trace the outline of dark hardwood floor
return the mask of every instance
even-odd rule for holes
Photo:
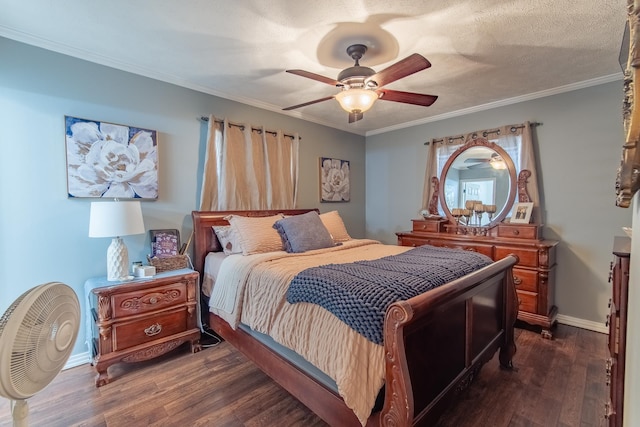
[[[49,386],[29,400],[31,426],[63,427],[74,426],[216,426],[247,427],[270,426],[323,426],[327,425],[271,380],[229,344],[225,342],[192,355],[185,346],[156,360],[131,365],[119,364],[108,369],[113,382],[100,388],[94,386],[94,370],[89,364],[62,371]],[[518,351],[514,359],[515,371],[501,370],[496,358],[485,365],[473,383],[441,418],[438,425],[444,427],[475,427],[526,426],[535,427],[604,426],[603,409],[607,394],[604,379],[604,361],[607,356],[606,335],[559,324],[554,340],[543,340],[537,332],[516,329]],[[10,404],[0,397],[0,426],[11,425]]]

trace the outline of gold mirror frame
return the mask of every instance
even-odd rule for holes
[[[482,227],[489,228],[494,227],[504,219],[512,210],[516,195],[518,185],[518,181],[516,177],[516,169],[512,159],[502,147],[495,143],[491,142],[484,138],[480,137],[470,140],[455,151],[450,155],[442,170],[439,182],[438,195],[441,208],[451,223],[455,224],[457,221],[446,203],[445,196],[445,183],[447,174],[451,166],[458,157],[469,148],[476,147],[486,147],[498,153],[506,163],[509,176],[509,192],[504,206],[500,212],[496,214],[496,216],[491,219],[490,223]],[[526,185],[526,178],[523,185]]]
[[[618,168],[616,182],[616,206],[628,208],[634,195],[640,188],[640,150],[638,146],[640,139],[640,109],[635,106],[635,101],[638,97],[640,79],[637,79],[640,62],[639,35],[640,24],[640,0],[627,0],[627,7],[628,19],[625,37],[629,39],[629,48],[624,77],[623,123],[625,136],[620,167]],[[622,56],[627,52],[621,52]]]

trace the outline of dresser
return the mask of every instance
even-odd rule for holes
[[[87,342],[97,374],[95,383],[97,388],[110,382],[107,367],[120,362],[137,362],[151,359],[168,352],[189,341],[192,353],[200,350],[200,330],[197,324],[197,298],[199,274],[189,268],[161,273],[151,278],[143,278],[119,282],[107,281],[106,277],[93,278],[86,281],[84,288],[87,305]]]
[[[445,220],[414,219],[412,230],[397,233],[398,245],[409,246],[429,245],[469,250],[484,254],[495,261],[503,258],[510,254],[515,254],[520,258],[513,270],[514,280],[520,304],[517,319],[540,328],[543,338],[553,338],[552,329],[557,320],[557,308],[554,303],[555,285],[556,249],[558,242],[541,238],[541,226],[533,224],[518,224],[500,223],[495,227],[483,230],[483,235],[465,234],[459,233],[459,229]]]
[[[612,296],[609,302],[610,313],[607,317],[607,322],[609,329],[609,338],[608,342],[609,356],[606,362],[606,378],[609,389],[609,399],[605,406],[605,417],[611,427],[623,426],[623,411],[625,366],[627,323],[628,295],[629,283],[629,269],[631,238],[618,236],[614,238],[613,249],[613,259],[609,276],[609,280],[612,285]]]

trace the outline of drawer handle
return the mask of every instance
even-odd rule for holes
[[[518,277],[514,275],[513,278],[514,284],[517,286],[521,284],[523,280]]]
[[[150,337],[158,334],[162,331],[162,327],[160,324],[156,323],[144,329],[145,334]]]
[[[515,229],[513,231],[514,236],[515,235],[519,235],[519,230]]]
[[[605,403],[605,411],[604,418],[608,420],[611,416],[615,414],[615,413],[612,408],[612,406],[609,402]]]

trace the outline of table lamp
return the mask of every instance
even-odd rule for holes
[[[106,202],[92,202],[90,212],[89,237],[99,238],[104,237],[112,237],[113,239],[107,251],[107,281],[117,281],[129,279],[129,267],[128,250],[120,236],[139,234],[145,233],[140,201],[130,201],[126,202],[120,201]]]

